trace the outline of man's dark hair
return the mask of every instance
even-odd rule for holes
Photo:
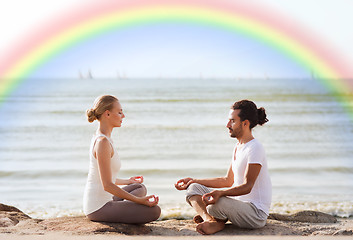
[[[242,100],[234,103],[232,107],[233,110],[239,109],[240,111],[241,112],[237,115],[240,117],[241,121],[248,120],[250,123],[250,129],[251,129],[257,125],[262,125],[269,121],[266,117],[265,109],[262,107],[258,109],[255,103],[251,101],[247,100]]]

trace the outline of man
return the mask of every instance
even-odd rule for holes
[[[256,105],[252,101],[246,100],[242,100],[234,103],[229,114],[229,120],[226,126],[232,138],[237,138],[238,142],[235,148],[232,161],[227,174],[225,177],[202,179],[185,178],[179,180],[174,186],[179,190],[186,190],[186,200],[196,211],[198,215],[194,216],[194,220],[197,224],[196,230],[202,234],[211,234],[223,230],[228,219],[234,225],[243,228],[259,228],[264,226],[268,217],[272,194],[272,186],[268,171],[264,149],[260,142],[255,139],[252,134],[252,130],[257,124],[262,125],[268,121],[264,108],[257,109]],[[226,188],[228,189],[213,190],[209,188]]]

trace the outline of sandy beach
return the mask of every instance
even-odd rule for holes
[[[72,240],[77,239],[171,239],[215,239],[219,240],[226,239],[320,239],[347,239],[353,237],[353,219],[341,218],[336,218],[330,215],[324,213],[311,211],[302,211],[292,215],[284,215],[272,213],[264,228],[252,230],[236,228],[228,223],[224,230],[212,236],[202,236],[194,231],[196,224],[191,220],[183,220],[171,219],[158,221],[143,225],[134,225],[113,223],[93,222],[89,221],[85,216],[65,217],[46,219],[33,219],[18,209],[9,205],[0,204],[0,239],[14,240],[19,239],[23,240],[42,239],[68,239]]]
[[[310,236],[312,237],[304,236],[306,237],[300,236],[241,236],[237,235],[233,236],[180,236],[117,236],[110,236],[100,235],[78,236],[64,234],[52,233],[53,234],[39,235],[6,235],[0,234],[0,239],[13,240],[34,240],[38,239],[55,240],[59,239],[68,240],[78,240],[89,239],[93,240],[97,239],[108,240],[114,239],[128,240],[140,240],[144,239],[149,240],[149,239],[160,240],[164,239],[171,240],[187,239],[198,240],[200,239],[205,240],[211,239],[214,240],[226,240],[230,239],[251,240],[277,240],[281,239],[288,240],[295,240],[299,239],[312,240],[324,240],[333,239],[333,236]],[[351,236],[335,236],[334,238],[335,240],[346,239],[351,239]]]

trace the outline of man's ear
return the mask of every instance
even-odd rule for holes
[[[250,128],[250,124],[249,120],[244,120],[243,122],[243,126],[249,126]]]

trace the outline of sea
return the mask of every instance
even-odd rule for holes
[[[195,212],[185,201],[185,192],[174,189],[174,184],[178,179],[186,177],[203,178],[224,176],[229,168],[236,139],[230,138],[226,126],[231,105],[236,101],[243,99],[253,100],[258,106],[266,109],[269,122],[253,129],[253,135],[264,145],[273,187],[273,198],[270,212],[289,214],[304,210],[322,211],[340,217],[353,217],[353,120],[336,96],[322,85],[320,80],[312,78],[308,79],[243,79],[239,78],[229,79],[218,78],[210,79],[144,78],[134,79],[29,79],[17,86],[9,97],[3,98],[0,107],[0,202],[17,207],[34,218],[47,218],[82,215],[82,198],[88,171],[90,141],[98,126],[97,122],[89,123],[85,115],[86,110],[91,108],[96,97],[105,94],[117,95],[126,116],[121,127],[113,130],[112,138],[122,162],[119,178],[143,175],[149,193],[159,195],[162,212],[160,219],[191,219]]]

